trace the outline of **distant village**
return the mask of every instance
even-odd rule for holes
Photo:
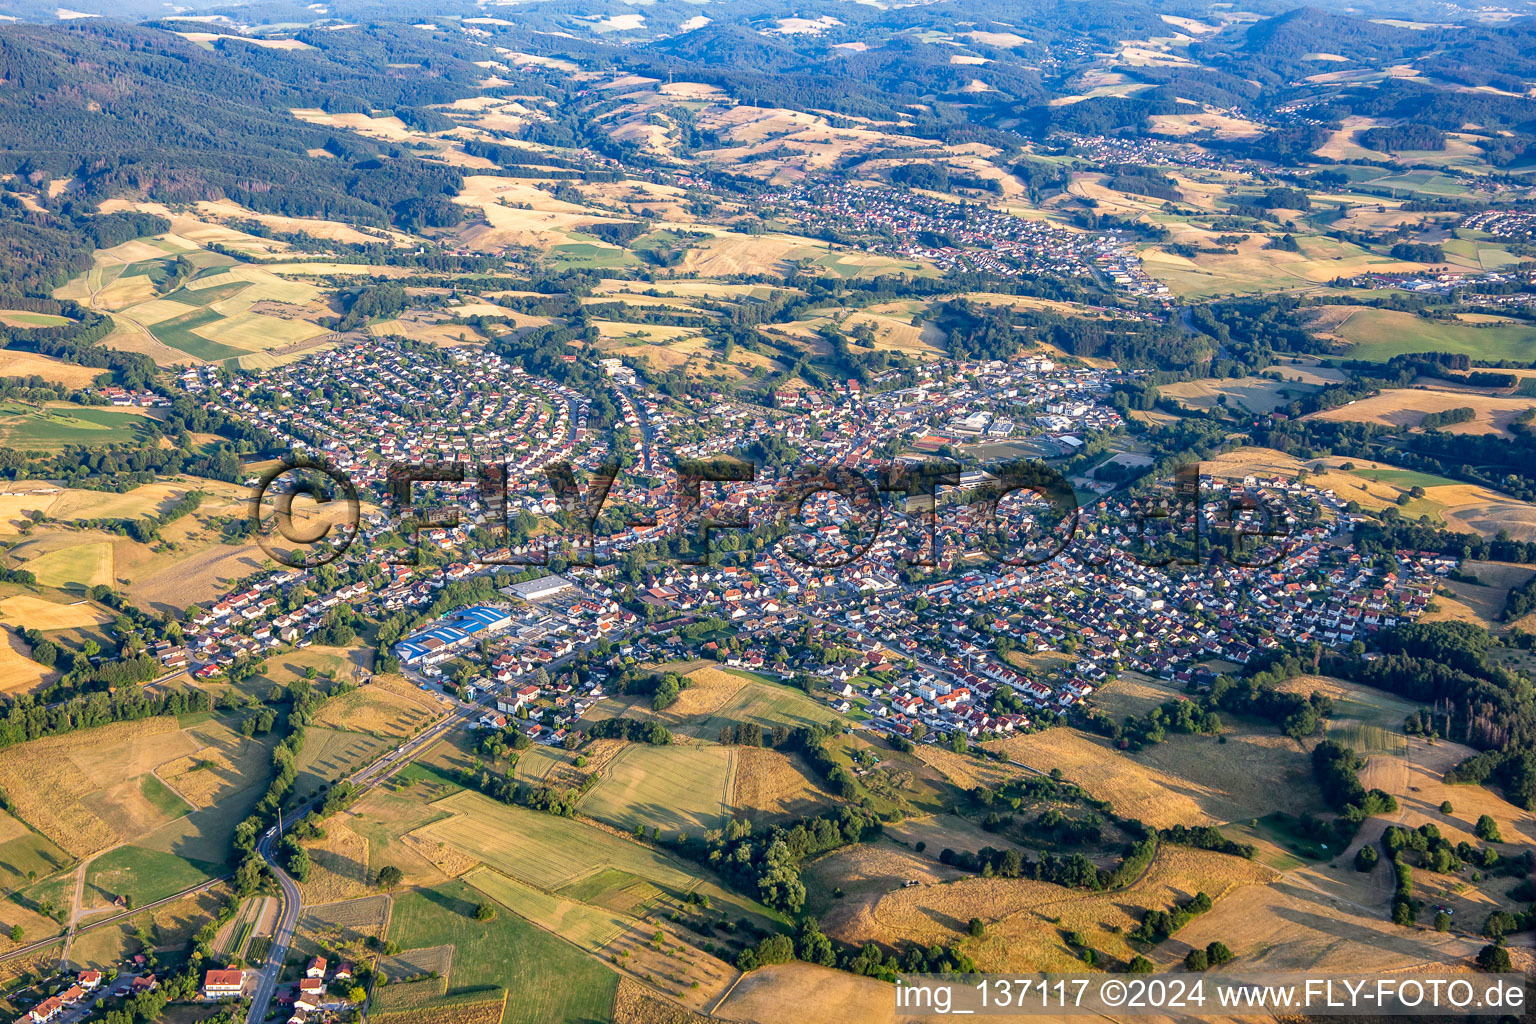
[[[1004,277],[1030,277],[1045,274],[1076,276],[1092,279],[1135,295],[1168,296],[1169,288],[1146,273],[1139,258],[1117,232],[1089,232],[1070,229],[1046,220],[1026,219],[978,202],[952,202],[911,191],[871,185],[841,185],[819,182],[799,184],[779,191],[768,202],[795,218],[808,230],[854,230],[884,235],[889,241],[871,248],[904,257],[921,259],[946,270],[968,270]]]

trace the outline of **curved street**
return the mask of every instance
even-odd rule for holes
[[[265,963],[256,976],[256,988],[252,995],[246,1024],[263,1024],[281,977],[302,910],[302,896],[296,883],[277,861],[277,850],[282,832],[274,824],[258,841],[257,850],[280,885],[282,905]],[[360,793],[378,785],[413,760],[445,734],[472,719],[483,710],[479,705],[454,701],[455,710],[398,747],[343,780],[352,783]],[[320,801],[310,800],[287,812],[283,818],[283,832],[314,809]]]

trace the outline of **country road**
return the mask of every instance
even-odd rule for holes
[[[260,1024],[264,1021],[281,975],[302,910],[302,897],[297,885],[277,861],[276,851],[282,830],[275,826],[267,831],[258,843],[257,850],[281,886],[282,906],[265,964],[257,976],[256,989],[252,996],[246,1024]],[[361,791],[374,787],[408,764],[444,735],[472,719],[482,711],[481,706],[456,702],[456,710],[394,750],[354,773],[346,779]],[[320,801],[312,800],[290,811],[284,818],[284,829],[302,818]]]
[[[283,898],[283,911],[279,916],[268,964],[258,981],[257,997],[262,1001],[261,1016],[254,1016],[258,1004],[253,1000],[251,1021],[258,1022],[263,1018],[300,914],[301,900],[297,887],[276,861],[275,850],[279,836],[270,831],[258,844],[258,850],[279,881]],[[456,709],[404,744],[346,778],[362,791],[379,784],[422,753],[427,747],[453,729],[471,720],[483,710],[480,706],[456,703]],[[64,932],[11,949],[0,955],[2,962],[45,951],[62,943],[60,966],[67,969],[66,957],[74,939],[81,933],[117,923],[138,914],[177,902],[229,879],[233,873],[225,873],[152,902],[102,918],[89,924],[79,924],[78,915],[73,915]],[[300,819],[316,805],[314,800],[285,813],[284,825]],[[77,868],[75,907],[79,905],[85,869],[84,865]]]

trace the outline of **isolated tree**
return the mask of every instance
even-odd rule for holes
[[[496,914],[496,909],[494,905],[488,902],[481,902],[476,906],[475,916],[477,920],[484,921],[489,921],[495,918]]]
[[[1209,964],[1213,966],[1225,964],[1234,958],[1233,952],[1223,943],[1219,941],[1212,941],[1206,948],[1206,953]]]
[[[1189,951],[1186,955],[1184,962],[1186,968],[1192,971],[1205,971],[1209,966],[1209,958],[1206,950],[1196,948]]]
[[[1513,966],[1508,951],[1501,945],[1489,944],[1482,948],[1477,957],[1477,964],[1483,971],[1491,973],[1513,973]]]
[[[1483,814],[1479,818],[1475,826],[1475,833],[1478,838],[1486,842],[1502,842],[1502,837],[1496,821],[1489,815]]]
[[[968,921],[967,931],[970,936],[974,938],[981,938],[985,933],[985,926],[981,919],[977,917],[973,917]]]
[[[1127,966],[1126,972],[1136,974],[1150,974],[1155,972],[1156,968],[1154,962],[1144,956],[1138,955],[1131,959]]]
[[[379,869],[377,877],[377,886],[382,889],[393,889],[403,882],[403,871],[395,865],[387,865]]]

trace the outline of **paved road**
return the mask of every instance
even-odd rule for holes
[[[302,909],[302,898],[297,885],[278,862],[275,851],[282,835],[274,825],[258,842],[257,850],[279,883],[282,895],[282,908],[274,932],[272,945],[266,955],[266,963],[258,974],[246,1024],[262,1024],[279,981]],[[361,791],[379,784],[420,755],[425,749],[448,732],[477,717],[483,710],[482,706],[455,701],[455,710],[399,747],[354,773],[346,779]],[[312,800],[289,811],[283,818],[285,827],[298,821],[318,804],[319,800]]]

